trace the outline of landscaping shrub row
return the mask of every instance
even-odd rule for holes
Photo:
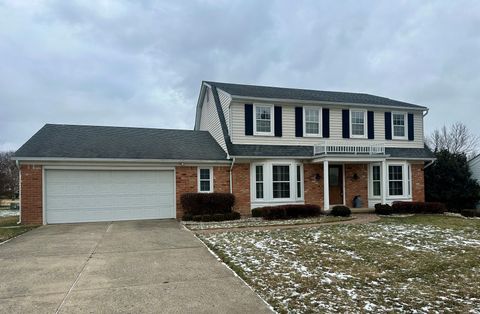
[[[350,208],[342,205],[336,205],[338,206],[334,206],[330,212],[330,215],[335,216],[348,217],[351,215],[351,211]]]
[[[180,201],[184,211],[184,214],[192,216],[201,215],[210,215],[231,213],[235,202],[235,196],[230,193],[186,193],[181,195]]]
[[[186,221],[199,221],[204,222],[223,221],[236,220],[240,219],[241,216],[239,212],[231,211],[233,212],[227,213],[208,214],[198,215],[194,215],[186,214],[183,216],[183,220]]]
[[[298,205],[294,204],[292,205],[288,205],[270,206],[252,209],[252,217],[262,217],[267,220],[282,219],[289,219],[300,218],[313,217],[321,215],[321,209],[318,205],[304,204]]]
[[[375,204],[375,213],[380,215],[399,214],[442,214],[447,210],[444,204],[436,202],[394,202],[391,206],[387,204]]]

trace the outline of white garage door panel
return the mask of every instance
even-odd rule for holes
[[[174,203],[174,171],[153,171],[147,170],[143,171],[107,170],[46,170],[45,177],[46,218],[48,223],[103,221],[142,219],[175,218]]]

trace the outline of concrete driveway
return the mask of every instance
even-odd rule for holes
[[[73,224],[43,226],[1,245],[0,250],[0,313],[56,313],[111,313],[177,312],[214,313],[270,313],[268,307],[239,279],[227,268],[213,257],[198,239],[189,232],[182,229],[176,221],[147,220],[122,222]]]

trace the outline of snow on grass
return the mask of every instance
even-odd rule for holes
[[[211,233],[200,235],[201,239],[241,276],[266,300],[279,312],[399,312],[403,311],[420,313],[441,312],[480,313],[480,222],[476,220],[466,220],[442,216],[416,216],[394,219],[384,219],[378,223],[359,225],[324,225],[318,228]]]
[[[19,210],[0,210],[0,217],[4,217],[17,216],[19,215]]]
[[[230,221],[212,222],[204,222],[184,221],[182,222],[185,226],[191,230],[201,230],[214,229],[235,228],[254,227],[265,226],[277,226],[292,225],[307,224],[326,223],[331,222],[344,221],[354,219],[351,217],[344,217],[322,216],[317,217],[296,219],[280,220],[264,220],[261,218],[248,218],[237,220]]]

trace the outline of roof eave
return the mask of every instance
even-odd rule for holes
[[[223,159],[191,159],[143,159],[121,158],[81,158],[59,157],[19,157],[15,156],[11,159],[21,162],[51,162],[55,161],[60,162],[117,162],[140,163],[225,163],[227,164],[231,162],[227,158]]]
[[[412,110],[423,111],[430,109],[427,107],[415,105],[409,106],[395,106],[387,105],[367,104],[359,103],[337,102],[326,101],[304,100],[295,99],[279,98],[268,98],[262,97],[244,96],[234,95],[230,94],[232,98],[232,101],[245,101],[276,102],[289,102],[299,104],[326,104],[336,106],[363,106],[377,108],[387,108],[403,110],[407,109]]]

